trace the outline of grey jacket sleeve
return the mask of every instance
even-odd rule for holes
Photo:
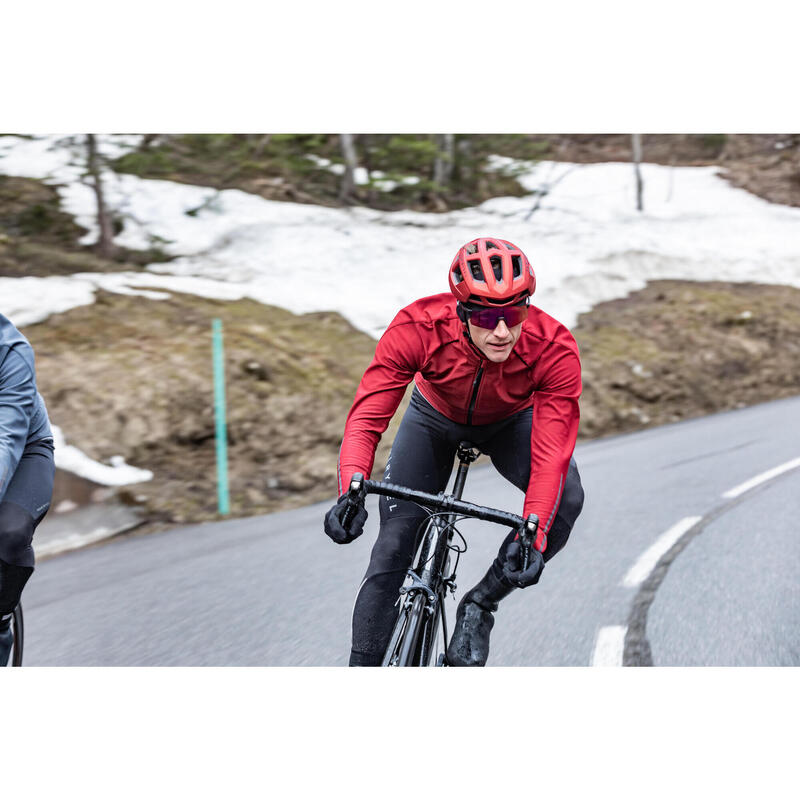
[[[29,363],[16,348],[9,349],[0,366],[0,503],[2,501],[22,455],[28,437],[30,421],[34,410],[37,391],[34,373]]]

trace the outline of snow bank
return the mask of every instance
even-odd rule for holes
[[[54,453],[56,466],[99,484],[109,486],[123,486],[152,480],[153,473],[148,470],[138,469],[127,464],[121,455],[114,456],[110,459],[111,465],[106,465],[95,461],[85,454],[75,446],[66,444],[62,431],[56,426],[51,424],[54,440],[55,451]]]
[[[525,249],[537,272],[536,304],[569,326],[596,303],[624,296],[653,279],[750,281],[800,286],[800,209],[772,204],[726,183],[713,167],[673,168],[644,163],[645,213],[636,212],[633,166],[611,163],[583,165],[543,162],[526,166],[520,180],[533,194],[519,198],[495,198],[473,208],[439,214],[332,208],[272,201],[236,190],[221,191],[125,175],[108,178],[108,201],[125,215],[125,228],[115,241],[127,247],[143,248],[155,241],[179,259],[149,266],[149,274],[77,275],[69,278],[5,279],[0,284],[3,312],[20,325],[53,311],[89,302],[96,288],[140,292],[145,288],[190,292],[226,299],[245,297],[297,311],[337,310],[363,331],[378,337],[400,307],[421,296],[447,290],[446,269],[460,244],[483,234],[507,238]],[[92,191],[76,178],[76,168],[54,139],[0,138],[0,172],[37,177],[59,184],[65,208],[94,232]],[[132,138],[104,138],[101,147],[120,151],[136,143]],[[537,190],[552,187],[532,216]],[[508,160],[494,159],[494,167],[509,166]]]

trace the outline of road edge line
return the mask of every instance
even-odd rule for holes
[[[800,466],[800,457],[799,457],[759,474],[723,493],[722,497],[728,499],[735,498],[755,487],[760,485],[793,469]]]
[[[756,491],[771,485],[771,481],[789,474],[796,467],[787,467],[787,463],[800,467],[800,457],[755,477],[762,479],[757,483],[752,483],[738,494],[705,515],[692,527],[684,533],[660,559],[645,581],[640,586],[631,605],[623,654],[623,666],[654,666],[650,644],[646,634],[647,618],[651,604],[669,568],[677,556],[687,547],[691,540],[704,531],[708,525],[734,508]],[[740,484],[737,490],[746,484]]]
[[[602,626],[597,632],[591,663],[591,667],[623,667],[624,646],[627,626],[620,625]]]
[[[683,518],[669,528],[663,533],[643,552],[626,573],[622,580],[621,585],[627,588],[634,588],[642,584],[649,576],[657,565],[662,556],[669,551],[676,541],[702,520],[702,516],[690,516]]]

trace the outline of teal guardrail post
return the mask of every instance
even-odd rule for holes
[[[225,390],[224,354],[223,344],[222,325],[221,319],[213,319],[212,325],[214,396],[216,444],[217,481],[218,491],[218,510],[220,514],[225,515],[229,513],[226,413]]]

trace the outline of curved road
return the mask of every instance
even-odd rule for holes
[[[489,665],[800,665],[800,599],[794,567],[800,562],[800,540],[797,535],[800,498],[800,397],[580,445],[576,451],[587,500],[567,547],[549,563],[538,586],[515,592],[500,606]],[[25,593],[27,665],[346,665],[352,604],[377,530],[377,509],[372,497],[366,534],[346,548],[334,545],[321,532],[321,517],[331,503],[255,518],[181,528],[147,536],[132,535],[40,563]],[[478,523],[463,524],[469,547],[458,570],[459,595],[482,576],[504,535],[503,529]],[[472,468],[464,499],[513,510],[521,508],[522,494],[486,465]],[[786,470],[730,498],[722,495],[783,464]]]

